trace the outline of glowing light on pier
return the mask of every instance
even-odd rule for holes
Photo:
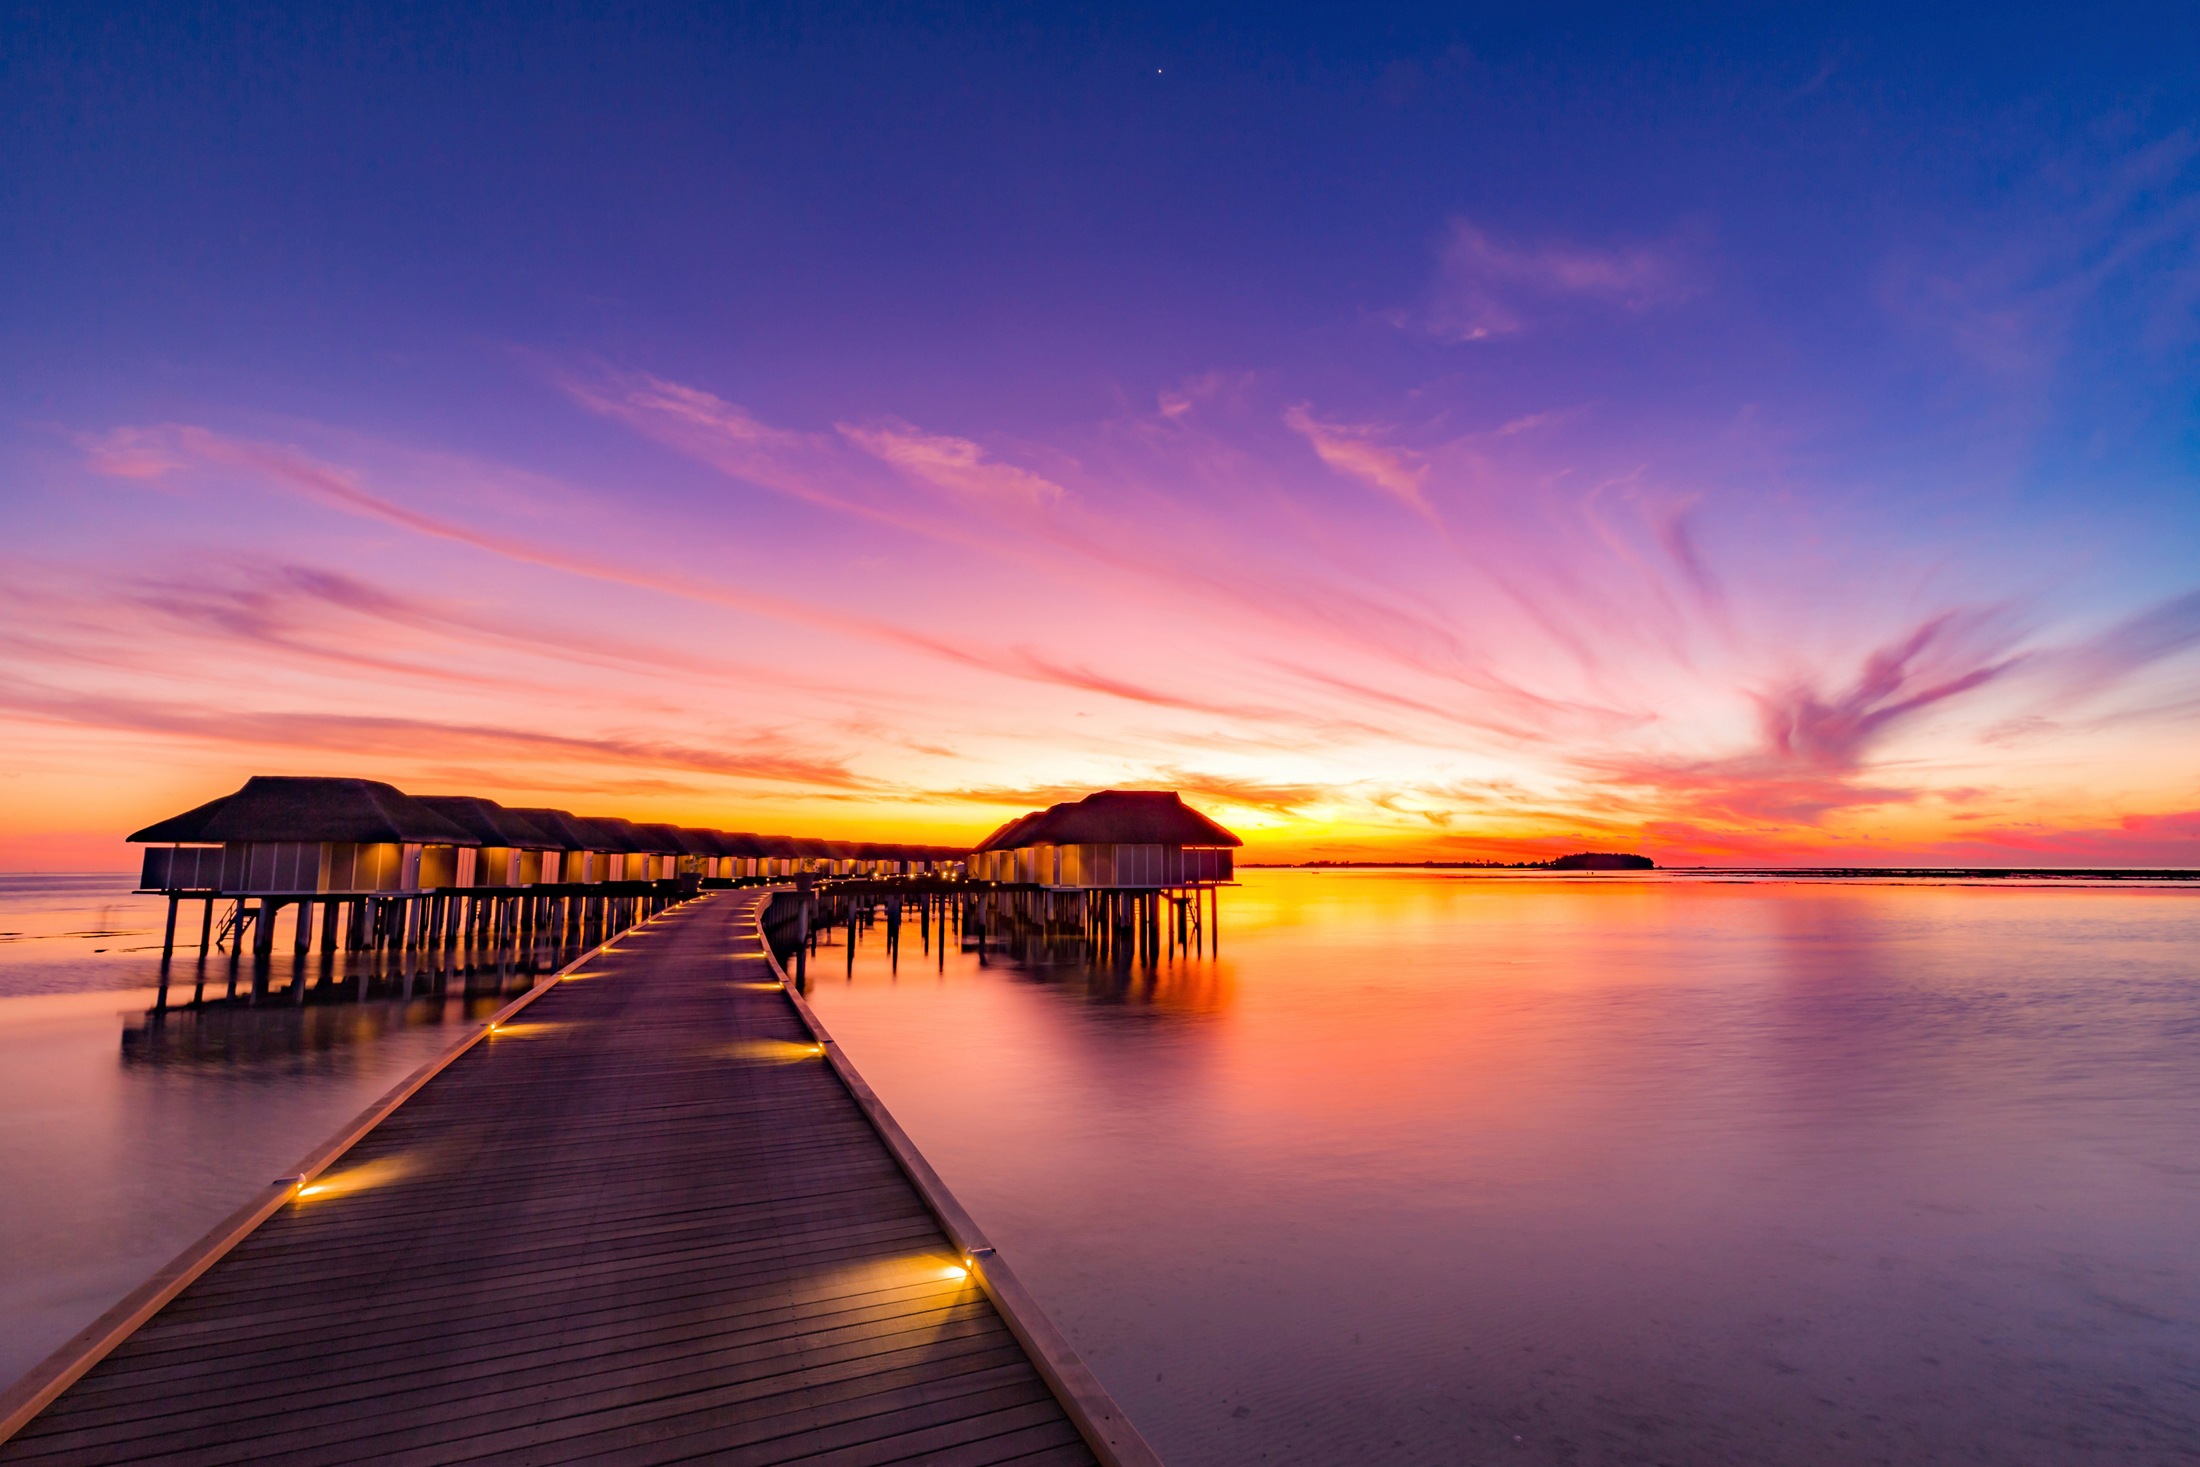
[[[416,1163],[404,1157],[384,1157],[323,1173],[295,1190],[295,1197],[300,1200],[341,1196],[393,1182],[411,1173]]]

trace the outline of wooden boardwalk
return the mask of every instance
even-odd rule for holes
[[[442,1072],[65,1391],[0,1449],[0,1463],[329,1464],[546,1463],[1091,1464],[1096,1458],[1038,1366],[978,1284],[871,1120],[819,1051],[761,951],[752,891],[703,896],[622,937]]]

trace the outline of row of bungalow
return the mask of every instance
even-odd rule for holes
[[[323,951],[432,949],[617,932],[700,885],[794,877],[954,876],[1044,901],[1050,922],[1060,917],[1060,894],[1074,893],[1078,923],[1159,925],[1164,894],[1184,928],[1189,898],[1231,880],[1238,838],[1167,791],[1105,791],[1012,820],[976,848],[845,842],[685,827],[543,808],[509,807],[476,795],[412,796],[386,783],[362,779],[259,776],[236,791],[136,832],[128,839],[145,847],[140,889],[169,897],[163,956],[173,951],[179,902],[204,902],[198,949],[211,950],[216,902],[234,903],[221,935],[234,934],[240,951],[249,926],[256,953],[271,953],[277,914],[296,908],[296,952],[309,952],[316,917]]]
[[[179,902],[203,901],[199,951],[234,933],[240,952],[249,927],[257,955],[273,952],[275,919],[284,908],[296,908],[296,952],[309,952],[318,916],[322,951],[444,950],[484,942],[502,945],[618,932],[700,884],[793,876],[926,875],[959,869],[963,851],[944,847],[841,842],[682,827],[544,808],[508,807],[478,796],[411,796],[386,783],[361,779],[260,776],[227,795],[138,831],[128,838],[145,846],[140,888],[169,898],[163,957],[173,953]],[[234,906],[219,935],[215,932],[214,907],[225,900]]]
[[[478,796],[411,796],[383,782],[358,779],[259,776],[234,792],[136,832],[128,840],[145,845],[141,889],[175,894],[394,895],[445,890],[660,881],[757,879],[808,873],[830,876],[928,874],[959,867],[963,851],[947,847],[845,842],[682,827],[544,808],[508,807]]]

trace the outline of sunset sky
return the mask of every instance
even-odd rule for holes
[[[831,836],[967,841],[1030,806],[1103,787],[1174,787],[1248,838],[1248,857],[1507,859],[1595,847],[1695,863],[2200,864],[2200,27],[2190,9],[1547,7],[316,7],[12,9],[0,45],[0,866],[118,867],[121,834],[264,773],[342,774],[641,819]]]

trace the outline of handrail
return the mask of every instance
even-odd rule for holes
[[[199,1277],[267,1221],[444,1069],[610,944],[655,920],[659,913],[621,929],[505,1005],[480,1026],[423,1065],[363,1111],[337,1135],[307,1155],[291,1173],[277,1179],[0,1394],[0,1444],[4,1444]]]
[[[1079,1432],[1104,1467],[1163,1467],[1162,1461],[993,1246],[844,1053],[787,974],[766,933],[764,918],[777,895],[757,905],[754,917],[759,945],[797,1016],[820,1047],[833,1070],[954,1245]]]

